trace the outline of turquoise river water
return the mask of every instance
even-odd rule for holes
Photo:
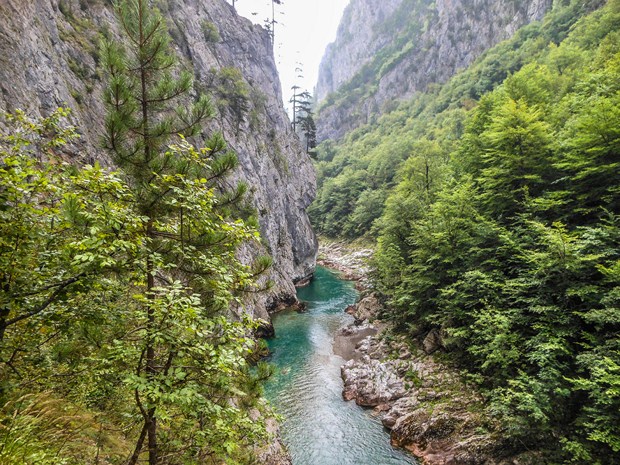
[[[341,395],[343,384],[340,375],[340,367],[344,362],[342,358],[333,354],[332,345],[334,335],[339,328],[351,322],[353,318],[343,312],[346,306],[355,302],[357,293],[352,284],[342,280],[334,273],[318,266],[313,282],[309,286],[298,291],[298,297],[309,305],[306,313],[284,312],[274,318],[276,337],[268,341],[271,352],[271,362],[277,367],[277,372],[265,385],[266,396],[284,418],[282,429],[283,439],[291,454],[294,465],[394,465],[415,464],[414,459],[402,452],[391,447],[388,434],[369,410],[362,409],[353,402],[345,402]]]

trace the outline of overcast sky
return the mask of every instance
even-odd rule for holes
[[[294,85],[298,85],[303,89],[312,92],[317,81],[319,65],[327,44],[335,40],[336,33],[343,11],[349,0],[283,0],[283,5],[276,5],[276,44],[275,48],[276,62],[278,66],[284,94],[283,98],[286,103],[292,94],[290,89]],[[271,0],[236,0],[235,3],[238,13],[259,24],[263,24],[266,18],[271,18]],[[302,63],[303,73],[303,78],[299,78],[295,70],[297,63]]]

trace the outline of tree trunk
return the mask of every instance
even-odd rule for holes
[[[146,437],[147,431],[147,424],[146,419],[144,424],[132,455],[128,462],[128,465],[136,465],[139,459],[140,454],[142,450],[143,444]]]
[[[155,350],[152,337],[155,329],[155,315],[153,305],[154,296],[152,291],[155,287],[153,258],[150,249],[153,244],[149,244],[146,266],[147,284],[146,294],[147,298],[147,324],[146,331],[147,335],[146,348],[146,372],[148,381],[154,381],[157,370],[155,360]],[[147,72],[145,63],[141,62],[140,67],[141,93],[141,101],[144,147],[144,163],[147,167],[151,161],[151,148],[147,83]],[[149,465],[156,465],[158,457],[157,436],[157,424],[155,414],[156,409],[152,405],[147,411],[147,416],[145,420],[147,427],[149,459]],[[140,47],[144,47],[146,40],[144,30],[143,8],[144,0],[139,0],[139,35]],[[152,241],[154,236],[153,221],[149,213],[146,234],[147,240]],[[153,405],[152,398],[148,399],[149,404]]]
[[[154,266],[151,254],[149,253],[146,266],[147,280],[147,325],[146,330],[147,334],[146,351],[146,368],[147,378],[151,383],[155,378],[157,371],[155,356],[155,350],[152,336],[155,329],[155,314],[152,302],[154,298],[153,290],[155,286],[154,273]],[[154,406],[148,409],[145,421],[147,428],[148,437],[149,465],[156,465],[158,452],[157,449],[157,424],[155,414],[156,410]],[[147,228],[147,238],[153,239],[152,221],[149,221]],[[150,402],[152,406],[152,400],[149,398]]]
[[[158,458],[158,454],[157,435],[156,437],[157,429],[157,421],[155,415],[155,408],[151,408],[148,413],[148,437],[149,459],[149,465],[157,465]]]

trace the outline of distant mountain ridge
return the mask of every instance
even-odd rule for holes
[[[405,99],[417,91],[424,91],[429,84],[445,82],[459,70],[465,68],[486,50],[510,36],[522,26],[542,18],[553,6],[554,0],[391,0],[387,1],[365,0],[352,0],[345,11],[335,42],[329,45],[322,61],[315,93],[320,107],[317,120],[318,140],[339,139],[351,130],[372,120],[373,116],[384,112],[393,101]]]

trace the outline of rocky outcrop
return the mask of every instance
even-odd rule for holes
[[[276,420],[272,418],[268,418],[266,421],[266,432],[270,435],[272,439],[265,447],[261,448],[256,451],[257,458],[260,464],[271,465],[292,465],[291,457],[281,441],[279,426]]]
[[[268,318],[266,310],[278,301],[295,298],[294,282],[312,274],[316,256],[317,242],[305,211],[315,195],[315,176],[309,158],[292,132],[281,99],[281,90],[268,33],[262,28],[241,17],[223,0],[169,0],[160,3],[182,65],[194,71],[198,89],[211,94],[218,116],[205,127],[205,134],[221,130],[229,146],[238,153],[240,165],[230,182],[245,181],[250,187],[251,200],[259,218],[262,243],[246,246],[240,253],[247,262],[259,255],[270,254],[274,262],[270,278],[275,284],[270,293],[254,295],[247,308],[258,317]],[[81,163],[108,162],[107,155],[99,149],[104,110],[102,102],[103,74],[99,67],[99,34],[118,36],[118,27],[109,0],[3,0],[0,4],[0,110],[24,109],[30,116],[46,115],[59,106],[70,106],[73,111],[73,122],[82,133],[81,141],[72,148],[71,156]],[[235,112],[227,102],[235,88],[243,90],[244,110]],[[237,79],[233,86],[227,79]]]
[[[319,77],[315,90],[315,99],[320,103],[331,93],[336,91],[343,84],[350,80],[360,68],[372,58],[380,50],[391,42],[393,31],[380,28],[404,1],[402,0],[383,0],[379,2],[375,0],[353,0],[345,9],[338,29],[336,42],[329,44],[326,49],[320,65]]]
[[[323,240],[320,245],[318,254],[317,263],[323,266],[339,271],[343,275],[343,279],[355,281],[357,290],[363,290],[370,287],[370,283],[368,276],[370,270],[369,263],[372,256],[372,250],[367,248],[354,248],[349,244],[338,242],[334,242],[327,240]]]
[[[430,83],[443,83],[459,70],[465,68],[487,49],[512,35],[518,28],[542,17],[552,6],[554,0],[528,0],[516,2],[511,0],[396,0],[377,2],[369,0],[352,0],[344,16],[335,42],[329,46],[322,61],[316,92],[320,106],[317,120],[318,140],[338,139],[351,130],[370,121],[373,115],[384,112],[390,102],[407,98],[417,91],[424,91]]]
[[[428,332],[422,342],[422,347],[425,353],[430,355],[443,347],[443,340],[440,329],[434,328]]]
[[[375,407],[390,403],[402,398],[406,393],[404,380],[399,375],[399,371],[407,367],[406,362],[399,360],[382,360],[384,354],[378,354],[374,352],[378,347],[374,345],[372,337],[368,336],[357,344],[356,350],[361,354],[361,358],[347,361],[341,368],[341,372],[344,382],[343,397],[347,400],[355,400],[358,405],[369,407]]]
[[[482,400],[460,380],[458,374],[421,352],[411,350],[404,340],[388,343],[375,335],[369,335],[357,343],[355,350],[341,370],[344,383],[343,396],[345,400],[354,400],[358,405],[373,408],[385,427],[391,430],[392,445],[408,449],[426,465],[481,465],[518,463],[511,460],[501,459],[501,441],[488,432],[492,429],[480,414]],[[355,335],[357,331],[347,327],[343,332]]]
[[[334,339],[333,348],[334,354],[339,356],[348,361],[357,360],[362,354],[357,348],[358,344],[369,336],[377,335],[377,329],[375,326],[368,324],[359,325],[355,324],[340,329],[336,334]],[[355,396],[344,396],[349,397],[348,400],[351,400]]]
[[[364,322],[371,322],[377,318],[381,307],[379,300],[375,294],[371,294],[366,296],[359,301],[356,306],[356,310],[353,314],[357,324]]]

